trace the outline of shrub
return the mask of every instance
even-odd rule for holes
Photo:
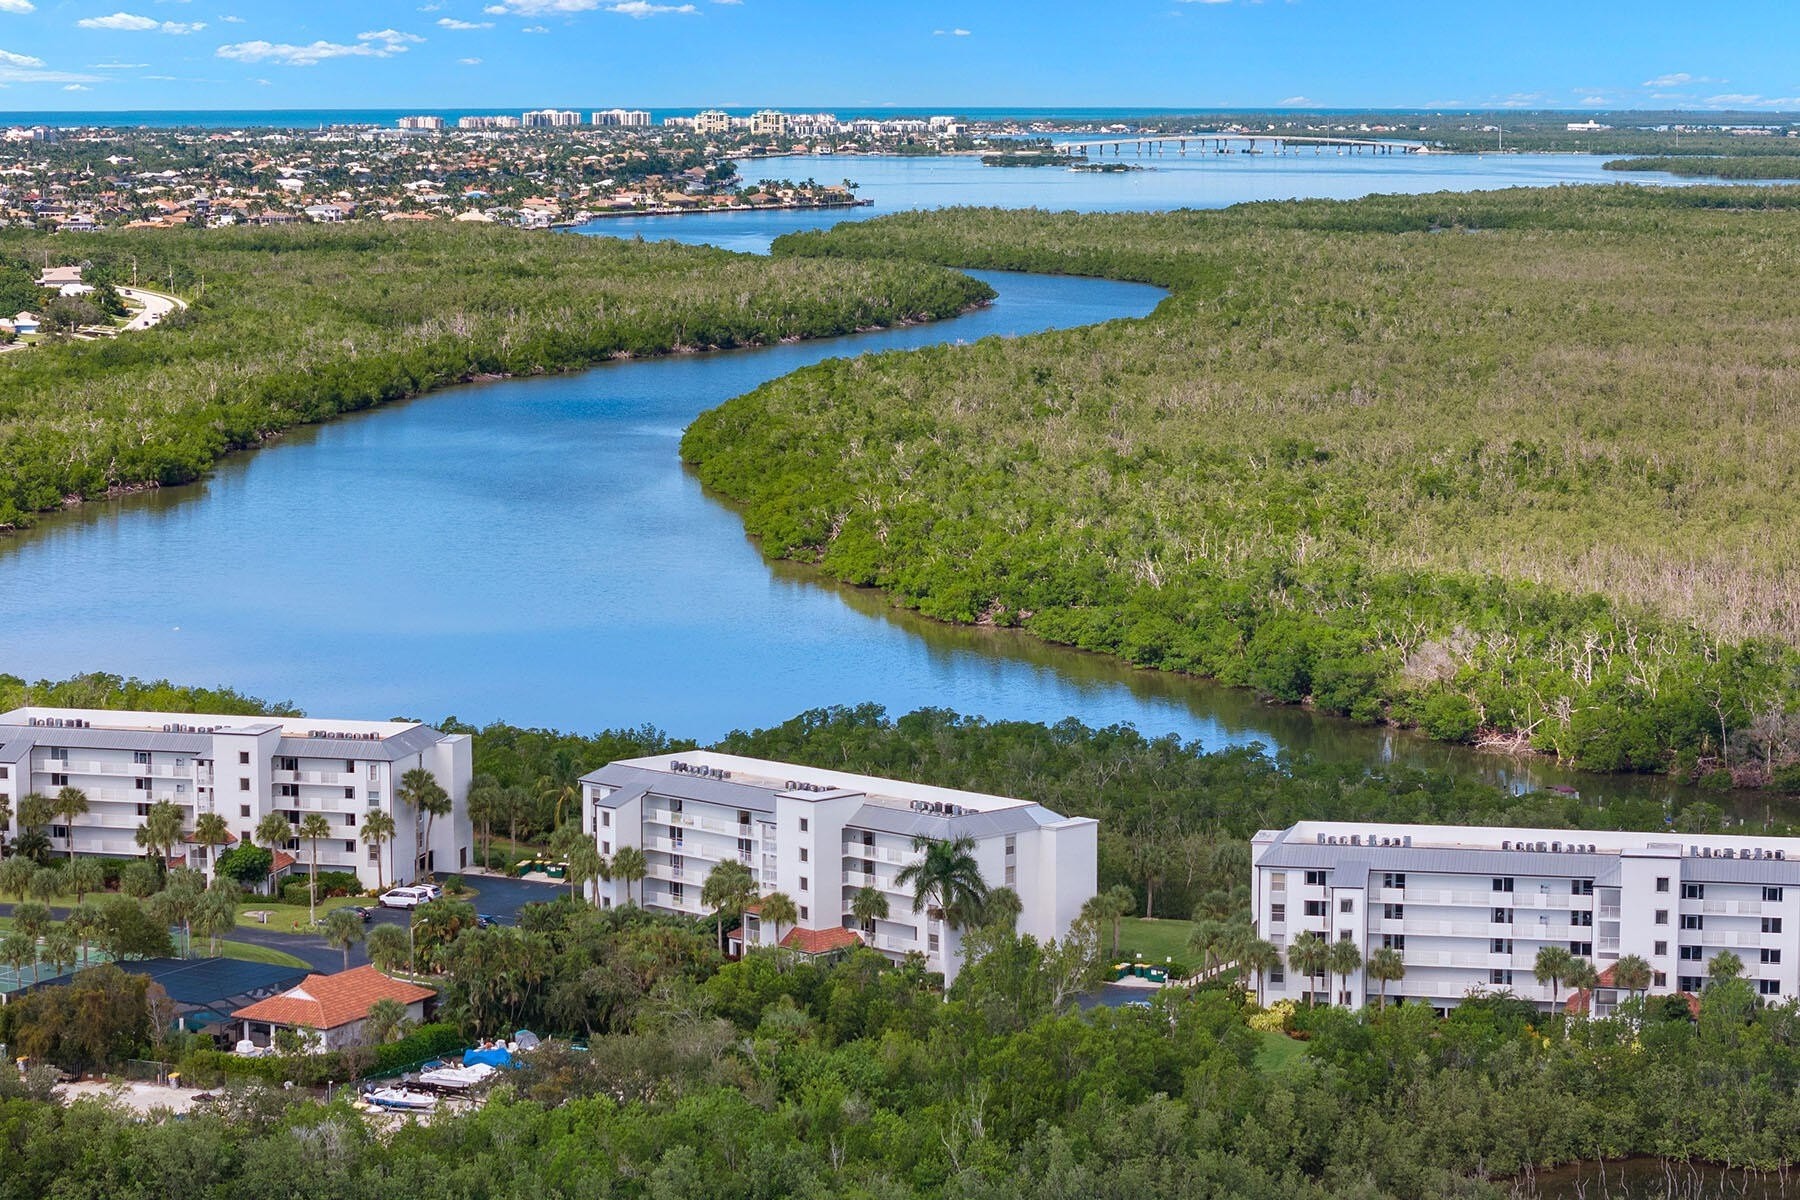
[[[360,877],[353,872],[337,871],[319,871],[317,880],[320,898],[345,896],[362,893],[365,889]]]
[[[1249,1028],[1261,1032],[1287,1033],[1292,1031],[1296,1005],[1293,1000],[1285,999],[1254,1013],[1248,1019]]]
[[[287,1083],[308,1087],[346,1082],[357,1073],[341,1052],[333,1051],[320,1054],[279,1055],[251,1058],[212,1049],[199,1049],[182,1056],[178,1067],[186,1080],[208,1087],[224,1080],[257,1080],[276,1085]],[[372,1063],[364,1073],[376,1076],[402,1071],[432,1057],[453,1053],[467,1046],[468,1041],[453,1024],[434,1023],[418,1027],[406,1037],[375,1049]],[[356,1057],[368,1063],[366,1051]]]

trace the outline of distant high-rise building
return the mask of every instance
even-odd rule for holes
[[[459,118],[457,128],[465,130],[479,130],[509,128],[519,128],[522,124],[521,118],[507,115],[495,116],[467,116]]]
[[[779,136],[787,133],[788,119],[786,114],[776,110],[762,110],[755,113],[750,119],[750,130],[752,134],[760,136]]]
[[[614,127],[637,128],[649,127],[651,123],[650,112],[643,110],[628,110],[616,108],[615,109],[596,111],[592,113],[592,124],[598,127]]]
[[[573,110],[563,110],[545,109],[524,112],[520,121],[524,127],[569,127],[578,126],[582,123],[581,114]]]
[[[697,114],[694,120],[696,131],[702,134],[717,134],[730,132],[733,124],[730,115],[722,110],[706,110]]]
[[[445,120],[441,116],[429,115],[406,116],[398,119],[398,127],[402,130],[441,130],[445,128]]]

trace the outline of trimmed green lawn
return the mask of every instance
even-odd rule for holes
[[[287,905],[262,897],[251,897],[242,903],[235,922],[239,928],[262,930],[286,934],[308,934],[309,908],[305,905]],[[376,901],[366,896],[328,897],[319,901],[316,907],[317,915],[322,919],[325,914],[337,908],[353,905],[374,905]],[[246,915],[252,912],[265,912],[269,914],[266,924]]]
[[[1266,1073],[1279,1074],[1293,1068],[1306,1054],[1306,1044],[1279,1032],[1258,1032],[1254,1035],[1261,1041],[1255,1060],[1257,1068]]]
[[[306,961],[288,953],[257,945],[223,939],[219,944],[220,955],[226,958],[303,969],[312,969]],[[196,951],[205,950],[203,939],[197,939]]]
[[[1133,960],[1141,956],[1143,961],[1160,964],[1171,957],[1179,964],[1193,962],[1197,958],[1187,945],[1195,927],[1192,921],[1169,919],[1126,918],[1121,923],[1118,961]],[[1101,932],[1103,946],[1110,947],[1110,927]]]

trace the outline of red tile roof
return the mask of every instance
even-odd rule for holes
[[[840,927],[816,930],[795,926],[781,940],[780,945],[807,955],[817,955],[850,948],[861,944],[860,935],[854,931]]]
[[[239,1009],[233,1014],[234,1018],[285,1026],[327,1030],[366,1018],[373,1004],[382,999],[393,999],[407,1005],[432,998],[436,993],[431,989],[394,979],[379,972],[371,965],[331,975],[310,975],[297,987]]]
[[[295,856],[283,850],[276,849],[273,853],[271,873],[278,874],[296,865],[298,861]]]

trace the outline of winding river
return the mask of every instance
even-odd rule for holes
[[[1661,791],[1660,781],[1595,779],[1267,706],[1204,682],[1149,674],[1004,631],[944,627],[893,609],[878,595],[835,587],[801,568],[765,565],[731,510],[706,493],[678,464],[677,438],[696,414],[758,384],[823,358],[1143,316],[1160,300],[1156,288],[1102,281],[986,274],[1000,294],[992,307],[935,325],[753,350],[612,364],[579,374],[468,385],[293,433],[271,448],[229,460],[201,484],[87,506],[0,545],[0,669],[39,678],[96,670],[217,683],[343,716],[497,719],[583,730],[648,723],[699,739],[780,720],[813,706],[877,701],[896,713],[931,704],[998,718],[1124,722],[1217,745],[1257,743],[1356,761],[1411,761],[1476,775],[1515,789],[1572,783],[1592,798]],[[674,237],[760,251],[778,233],[940,202],[1035,204],[1075,208],[1205,206],[1262,197],[1498,186],[1601,179],[1597,160],[1525,156],[1493,159],[1401,158],[1203,162],[1120,176],[984,169],[970,159],[771,162],[745,167],[747,177],[852,175],[879,206],[845,213],[784,213],[598,221],[587,233]]]

